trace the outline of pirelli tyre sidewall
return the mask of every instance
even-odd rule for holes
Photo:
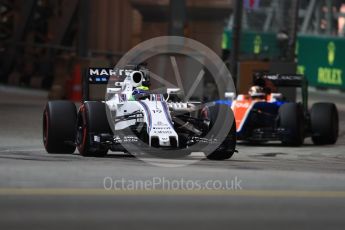
[[[75,140],[75,129],[76,125],[77,113],[74,103],[67,101],[49,101],[46,105],[43,114],[43,141],[45,149],[49,153],[72,153],[75,151],[75,147],[73,144]]]
[[[231,128],[228,133],[224,136],[224,140],[222,142],[214,151],[207,155],[207,158],[213,160],[223,160],[228,159],[232,157],[235,151],[236,143],[236,125],[233,112],[230,106],[225,104],[216,104],[218,105],[208,108],[204,108],[207,110],[206,114],[201,114],[201,118],[206,119],[210,121],[210,125],[211,129],[216,123],[217,119],[224,120],[223,126],[230,126]],[[225,117],[221,117],[224,115],[220,114],[221,112],[225,113]],[[220,127],[215,127],[218,128]]]
[[[304,143],[305,133],[304,134],[305,126],[305,120],[302,107],[301,104],[295,103],[287,103],[282,105],[279,109],[279,120],[280,128],[284,129],[284,133],[282,136],[282,140],[283,144],[290,146],[299,146],[303,144]]]
[[[101,102],[95,101],[88,101],[81,105],[78,113],[77,130],[77,136],[76,140],[79,153],[84,156],[99,156],[101,157],[106,155],[108,151],[107,147],[93,143],[92,138],[93,134],[111,133],[111,130],[107,121],[105,104]]]
[[[311,122],[312,140],[314,144],[319,145],[324,145],[335,144],[338,138],[339,128],[339,117],[337,108],[335,104],[331,103],[317,103],[312,106],[310,113]]]

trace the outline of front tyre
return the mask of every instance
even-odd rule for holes
[[[235,151],[236,145],[236,124],[234,119],[234,115],[229,105],[225,104],[217,104],[217,105],[210,107],[206,113],[208,114],[208,118],[207,118],[210,122],[210,128],[213,129],[220,130],[227,126],[229,130],[224,139],[218,148],[211,153],[207,155],[207,159],[214,160],[223,160],[230,159],[233,155]],[[217,119],[221,119],[223,121],[220,127],[215,127]]]
[[[76,148],[74,144],[75,138],[75,131],[77,116],[77,112],[74,103],[67,101],[49,101],[46,105],[44,110],[43,117],[43,141],[45,149],[49,153],[73,153]]]
[[[310,114],[311,121],[312,139],[313,143],[317,145],[326,145],[335,144],[338,138],[339,127],[339,123],[338,112],[336,106],[332,103],[317,103],[312,106]]]
[[[235,151],[236,141],[236,126],[234,121],[233,124],[233,125],[228,135],[218,149],[214,151],[206,157],[209,159],[212,160],[223,160],[230,159],[233,155]]]

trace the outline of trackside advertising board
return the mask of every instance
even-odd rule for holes
[[[345,89],[345,39],[335,38],[309,37],[300,36],[302,37],[299,37],[296,49],[296,53],[298,57],[298,73],[308,76],[309,84],[315,86],[335,88],[340,88]]]
[[[298,73],[307,76],[310,85],[320,87],[345,89],[345,38],[329,37],[305,36],[299,35],[297,44],[296,45],[296,54],[298,58]],[[241,39],[241,53],[254,58],[277,58],[279,55],[279,47],[276,39],[276,35],[272,33],[262,33],[244,32]],[[231,47],[231,31],[225,31],[223,37],[223,42],[222,47],[226,49]]]

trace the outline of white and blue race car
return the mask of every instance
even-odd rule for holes
[[[90,68],[83,80],[83,100],[78,110],[73,102],[67,101],[49,101],[44,109],[43,118],[43,140],[45,148],[48,153],[73,153],[77,147],[79,152],[82,156],[105,156],[109,150],[114,151],[123,151],[136,154],[138,152],[153,153],[162,157],[174,157],[188,154],[192,152],[204,152],[209,159],[222,160],[230,158],[235,151],[236,141],[236,130],[234,120],[228,120],[229,114],[233,114],[229,105],[213,102],[203,105],[199,102],[184,101],[179,99],[178,94],[179,89],[173,88],[166,89],[164,93],[149,90],[150,82],[149,71],[141,65],[125,66],[121,69],[97,69]],[[90,100],[90,85],[102,86],[107,85],[106,96],[102,99]]]

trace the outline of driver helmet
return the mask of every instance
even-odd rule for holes
[[[264,91],[263,87],[257,86],[253,86],[249,89],[248,94],[253,98],[262,98],[266,96]]]
[[[138,86],[140,87],[136,87],[132,92],[132,95],[130,99],[131,100],[136,100],[138,98],[142,98],[146,96],[147,96],[147,95],[149,91],[149,87],[145,86]]]

